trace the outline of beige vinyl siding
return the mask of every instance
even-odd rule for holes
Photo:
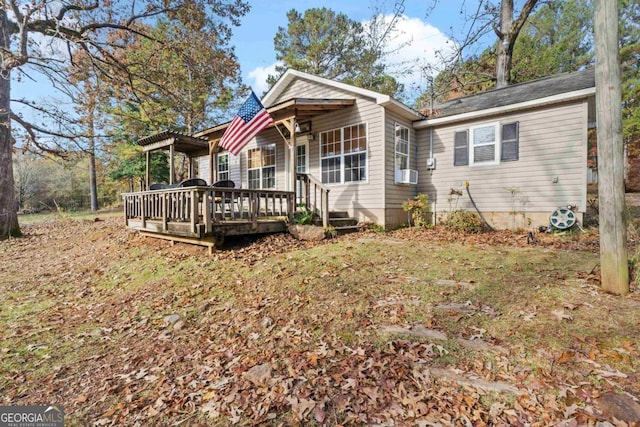
[[[354,93],[338,89],[334,87],[303,79],[296,79],[286,88],[272,104],[275,105],[293,98],[306,98],[329,99],[350,99],[354,98]]]
[[[234,182],[236,187],[239,188],[241,185],[242,181],[241,166],[242,152],[237,156],[232,155],[234,154],[229,153],[229,179]]]
[[[455,199],[448,194],[452,188],[463,190],[463,195],[458,199],[457,208],[473,209],[463,185],[469,181],[469,191],[481,212],[551,212],[559,206],[575,204],[582,213],[586,208],[586,139],[587,101],[585,100],[479,120],[434,127],[434,154],[437,160],[437,168],[429,179],[422,166],[418,191],[430,194],[430,200],[435,201],[437,211],[447,211],[455,205]],[[484,166],[453,166],[453,148],[454,132],[467,129],[480,124],[497,122],[501,125],[519,121],[519,160]],[[424,166],[429,150],[429,128],[421,129],[418,137],[419,151],[419,164]],[[517,189],[517,194],[511,195],[509,188]]]
[[[210,175],[209,160],[209,156],[202,156],[197,158],[198,166],[198,172],[197,177],[203,179],[210,185],[212,183]]]
[[[330,210],[346,211],[364,221],[383,222],[384,202],[383,194],[385,181],[383,158],[384,143],[383,126],[384,109],[376,104],[373,99],[317,83],[301,79],[297,79],[282,93],[274,104],[297,97],[304,98],[320,98],[356,99],[355,106],[313,117],[312,124],[313,140],[309,141],[309,173],[321,182],[320,151],[319,136],[321,132],[363,123],[367,125],[367,180],[362,182],[342,184],[326,184],[330,191],[330,197],[329,206]],[[279,171],[285,166],[278,164]]]
[[[409,184],[395,184],[395,124],[397,123],[409,129],[410,141],[410,148],[409,161],[410,169],[418,170],[418,178],[420,183],[422,173],[425,173],[424,168],[419,168],[416,133],[417,133],[412,127],[412,123],[387,110],[385,124],[385,187],[386,211],[387,209],[384,227],[391,228],[407,222],[407,216],[402,209],[402,203],[414,197],[417,193],[417,186]]]

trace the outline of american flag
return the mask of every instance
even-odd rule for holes
[[[247,144],[252,139],[262,130],[274,122],[253,91],[251,91],[251,94],[242,106],[223,135],[220,141],[220,146],[236,156]]]

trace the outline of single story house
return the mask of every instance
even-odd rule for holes
[[[426,116],[389,96],[293,70],[286,71],[261,101],[275,123],[264,129],[236,155],[222,150],[219,143],[230,122],[189,135],[166,131],[138,140],[149,161],[152,150],[169,150],[171,174],[168,185],[151,184],[148,166],[145,191],[123,194],[126,225],[153,236],[214,247],[229,235],[283,231],[303,205],[317,213],[325,227],[346,221],[372,223],[390,229],[409,222],[402,204],[420,194],[427,194],[435,222],[457,209],[476,210],[495,228],[528,228],[583,219],[587,203],[587,159],[588,129],[595,124],[595,73],[590,68],[480,93],[436,105]],[[175,151],[184,153],[189,159],[189,179],[181,183],[173,183]]]
[[[455,209],[478,209],[495,228],[526,228],[549,224],[549,216],[556,208],[571,205],[580,221],[587,205],[587,129],[595,123],[595,78],[593,68],[500,88],[435,105],[433,111],[425,115],[386,95],[293,70],[286,71],[261,100],[277,124],[263,131],[236,156],[220,150],[217,144],[228,123],[202,131],[193,136],[210,142],[210,155],[199,158],[198,176],[208,182],[231,179],[239,188],[296,191],[296,173],[308,174],[328,190],[328,211],[345,211],[357,220],[392,229],[408,222],[401,204],[421,193],[428,194],[435,221]]]

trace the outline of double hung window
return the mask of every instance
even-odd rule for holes
[[[276,148],[275,144],[270,144],[261,147],[248,150],[247,155],[248,183],[249,189],[275,189],[276,185],[275,173],[276,171]]]
[[[320,133],[320,146],[321,170],[322,182],[327,184],[357,182],[366,181],[367,177],[367,133],[366,124],[362,124],[354,125]]]

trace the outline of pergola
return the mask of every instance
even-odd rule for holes
[[[193,178],[195,175],[194,158],[209,155],[209,142],[205,139],[176,132],[170,131],[164,131],[138,140],[138,145],[143,146],[143,151],[146,155],[146,171],[145,180],[146,188],[149,188],[150,182],[150,156],[151,152],[163,149],[169,149],[169,165],[170,169],[169,184],[174,184],[175,170],[175,152],[179,152],[185,154],[189,160],[189,178]]]

